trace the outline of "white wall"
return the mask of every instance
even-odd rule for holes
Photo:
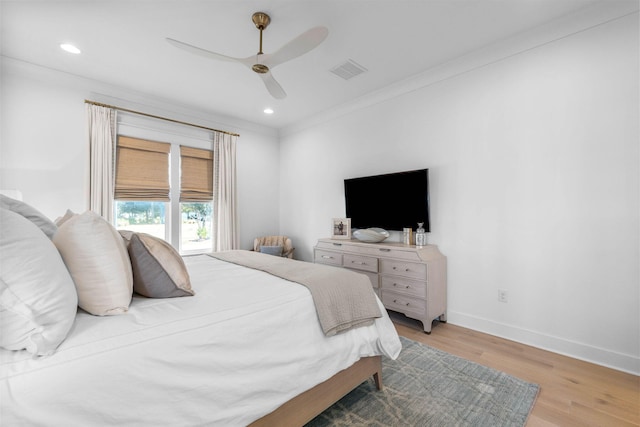
[[[7,58],[2,58],[0,137],[0,188],[16,188],[22,191],[24,200],[33,205],[52,219],[62,215],[68,208],[79,213],[89,208],[88,171],[89,158],[86,115],[84,100],[89,99],[207,126],[239,133],[237,155],[240,234],[241,248],[250,248],[256,235],[277,232],[279,211],[278,200],[279,177],[278,173],[279,149],[277,134],[274,130],[228,118],[222,118],[128,91]]]
[[[557,38],[466,70],[456,72],[391,99],[377,101],[336,118],[285,133],[281,139],[281,231],[295,238],[298,256],[310,261],[316,239],[329,236],[330,217],[344,217],[343,178],[428,167],[430,171],[432,231],[427,239],[448,256],[448,306],[450,322],[640,374],[639,216],[638,13]],[[392,194],[383,194],[381,202],[403,206]],[[498,289],[508,290],[508,303],[497,302]]]

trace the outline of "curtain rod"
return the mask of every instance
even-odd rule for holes
[[[121,111],[135,114],[180,124],[198,128],[216,132],[218,132],[238,137],[240,136],[239,134],[198,125],[186,122],[146,113],[134,110],[128,109],[106,104],[88,100],[85,99],[85,103],[102,107],[115,109]]]

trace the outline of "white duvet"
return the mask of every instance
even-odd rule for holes
[[[382,316],[373,325],[330,337],[323,336],[309,291],[304,287],[267,274],[202,255],[185,258],[196,296],[167,299],[151,299],[135,296],[127,314],[107,317],[96,317],[80,311],[69,335],[52,356],[33,358],[26,351],[14,352],[0,349],[0,425],[84,426],[107,425],[191,426],[195,425],[244,426],[277,408],[286,401],[325,380],[364,356],[382,355],[396,358],[402,348],[395,330],[379,300]]]

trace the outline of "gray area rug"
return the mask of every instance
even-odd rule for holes
[[[383,357],[383,391],[376,391],[372,378],[362,384],[309,423],[307,427],[328,426],[371,426],[375,427],[408,426],[524,426],[538,394],[539,386],[516,378],[504,373],[469,361],[411,340],[401,337],[403,349],[396,361]]]

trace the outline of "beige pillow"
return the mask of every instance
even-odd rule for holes
[[[124,239],[128,241],[128,249],[133,272],[133,284],[135,292],[144,296],[152,298],[163,298],[189,296],[194,295],[187,270],[182,258],[172,246],[163,240],[145,233],[134,233],[127,231],[119,231]]]
[[[46,355],[54,352],[67,335],[74,322],[77,310],[77,296],[74,284],[60,255],[51,241],[36,225],[17,213],[0,208],[0,346],[9,350],[26,350],[35,355]]]
[[[53,239],[74,281],[78,296],[78,304],[81,308],[94,315],[113,315],[127,312],[132,297],[133,283],[131,266],[125,245],[119,234],[112,225],[94,212],[88,211],[82,214],[73,216],[60,225]]]

